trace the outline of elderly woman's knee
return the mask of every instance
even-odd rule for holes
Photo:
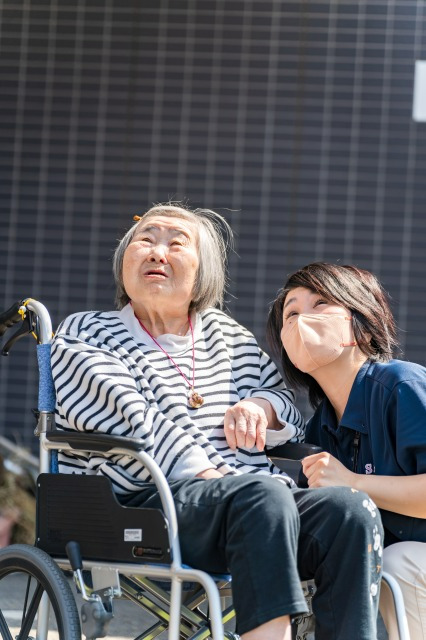
[[[235,502],[239,510],[253,509],[260,520],[263,518],[278,518],[280,514],[284,514],[287,519],[298,519],[298,510],[292,492],[287,485],[280,480],[266,475],[254,475],[248,474],[240,481],[241,485],[235,497]]]
[[[379,510],[375,504],[366,493],[347,487],[332,487],[329,491],[327,497],[329,504],[330,517],[335,519],[350,528],[371,529],[375,529],[378,535],[383,535],[383,529]]]

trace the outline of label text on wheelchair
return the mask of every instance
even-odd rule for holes
[[[127,542],[141,542],[142,540],[142,529],[125,529],[124,532],[124,541]]]

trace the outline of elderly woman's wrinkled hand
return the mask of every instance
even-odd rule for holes
[[[265,446],[266,434],[266,430],[276,417],[271,405],[267,400],[260,398],[250,398],[237,403],[226,411],[224,421],[224,430],[227,442],[231,449],[243,448],[250,449],[255,446],[262,452]]]

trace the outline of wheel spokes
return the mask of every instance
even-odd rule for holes
[[[4,640],[13,640],[13,638],[10,632],[9,627],[0,609],[0,632],[3,639]]]
[[[33,594],[27,612],[24,608],[23,615],[21,625],[21,630],[16,640],[27,640],[28,637],[33,625],[34,621],[44,590],[41,584],[37,582],[37,586]],[[29,577],[29,582],[31,579]]]

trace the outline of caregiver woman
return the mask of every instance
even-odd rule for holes
[[[310,488],[338,486],[349,486],[368,493],[380,509],[385,530],[384,570],[394,575],[402,588],[412,640],[426,640],[426,369],[418,364],[391,359],[396,342],[395,324],[386,295],[375,276],[355,267],[314,262],[291,275],[275,300],[268,318],[268,333],[272,348],[281,355],[285,375],[293,386],[306,388],[315,413],[307,425],[306,441],[321,446],[325,452],[306,457],[302,466]],[[388,595],[384,591],[381,602],[381,610],[391,639],[397,636]]]

